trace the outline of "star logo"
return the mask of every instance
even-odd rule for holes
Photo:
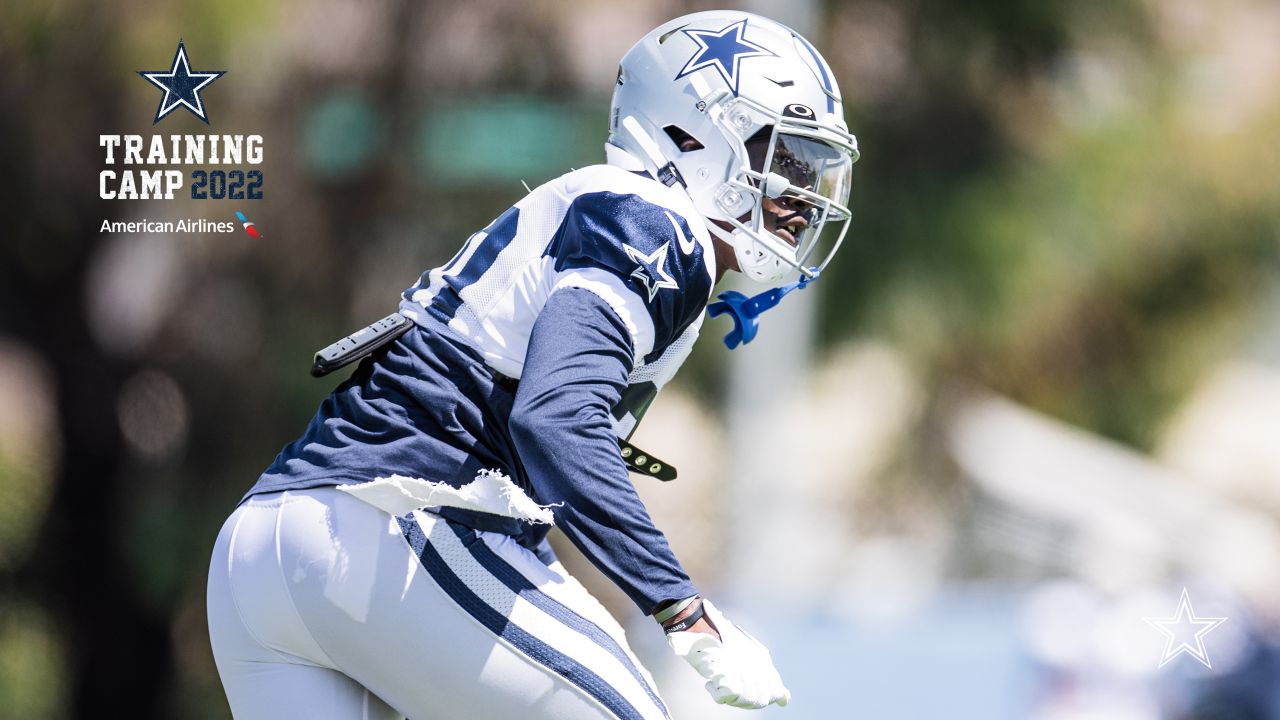
[[[630,259],[637,263],[638,267],[632,272],[631,277],[637,280],[644,286],[648,293],[648,301],[652,302],[660,289],[677,289],[678,285],[675,280],[667,271],[665,267],[667,252],[671,242],[666,242],[652,253],[647,255],[629,245],[623,244],[623,248]]]
[[[170,71],[139,71],[138,74],[164,92],[153,123],[157,123],[179,107],[184,107],[205,123],[210,124],[198,92],[226,73],[226,71],[192,71],[183,41],[180,39]]]
[[[1204,636],[1219,625],[1226,621],[1226,617],[1200,617],[1196,616],[1190,602],[1187,589],[1183,588],[1174,616],[1167,618],[1144,618],[1145,622],[1158,630],[1166,636],[1165,650],[1158,668],[1163,666],[1183,653],[1189,654],[1207,668],[1212,668],[1204,646]]]
[[[675,79],[706,68],[715,68],[735,95],[738,96],[739,68],[743,59],[753,57],[777,55],[762,46],[747,40],[744,35],[748,20],[744,19],[718,31],[704,30],[685,30],[681,31],[697,43],[698,48]]]

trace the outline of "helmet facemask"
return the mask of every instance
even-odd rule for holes
[[[852,216],[847,206],[852,165],[859,155],[853,135],[813,119],[813,111],[802,105],[790,105],[781,114],[747,98],[724,93],[708,102],[706,113],[734,151],[739,166],[713,194],[718,218],[733,228],[731,232],[711,222],[710,231],[733,246],[741,271],[753,280],[773,286],[792,269],[804,278],[812,279],[828,264],[842,242]],[[774,231],[781,228],[789,239]]]

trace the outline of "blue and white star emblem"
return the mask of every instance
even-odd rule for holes
[[[775,56],[777,55],[760,45],[745,39],[744,35],[748,20],[744,19],[718,31],[704,30],[681,30],[698,44],[698,48],[675,79],[678,79],[696,71],[711,67],[715,68],[731,89],[734,95],[738,96],[739,76],[739,69],[742,59],[761,56]]]
[[[209,71],[197,72],[191,70],[184,44],[180,39],[174,58],[171,69],[167,71],[138,71],[141,76],[164,92],[153,123],[157,123],[179,107],[184,107],[208,125],[208,118],[198,92],[226,73],[226,71]]]
[[[624,243],[623,248],[629,258],[639,265],[633,272],[630,277],[636,279],[644,286],[648,293],[648,302],[652,302],[660,289],[678,289],[678,285],[673,277],[667,271],[665,266],[667,254],[670,243],[668,241],[647,256],[635,248]]]

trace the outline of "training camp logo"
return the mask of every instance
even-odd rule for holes
[[[183,197],[189,188],[191,200],[223,200],[250,201],[263,199],[264,175],[256,166],[263,163],[264,145],[261,134],[103,134],[98,137],[105,167],[99,173],[99,197],[105,200],[172,200]],[[208,126],[212,126],[205,98],[214,83],[229,73],[225,70],[197,70],[184,41],[180,38],[168,69],[136,71],[139,76],[161,93],[152,123],[153,128],[168,118],[192,115]],[[236,222],[195,219],[173,221],[103,221],[100,232],[157,233],[207,232],[230,233],[236,231]],[[248,235],[260,239],[261,234],[240,210],[218,210],[235,216]]]

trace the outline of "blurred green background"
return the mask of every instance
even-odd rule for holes
[[[841,1],[744,5],[806,31],[836,72],[863,156],[855,167],[851,234],[806,308],[802,368],[783,368],[800,391],[764,409],[737,374],[770,351],[732,360],[718,340],[724,323],[709,319],[694,357],[642,426],[638,441],[682,468],[675,486],[641,489],[700,586],[718,588],[765,619],[787,606],[812,624],[773,627],[784,671],[799,684],[835,672],[863,704],[797,703],[786,717],[1280,717],[1280,563],[1280,175],[1280,6],[1267,0]],[[220,524],[278,449],[297,436],[333,383],[307,376],[312,351],[393,309],[398,293],[538,182],[601,160],[616,60],[650,27],[707,3],[365,1],[172,3],[7,0],[0,13],[0,503],[0,718],[228,718],[203,620],[207,559]],[[264,201],[99,201],[100,133],[261,133],[265,139]],[[1185,667],[1155,673],[1160,636],[1147,628],[1155,654],[1109,649],[1107,617],[1135,618],[1188,583],[1239,620],[1214,672]],[[739,419],[766,414],[797,444],[780,443],[773,551],[815,558],[767,593],[741,579],[757,484],[742,491],[733,459],[754,440]],[[135,72],[166,66],[180,37],[195,69],[229,70],[203,93],[211,127],[181,110],[152,127],[158,92]],[[228,219],[243,209],[264,236],[101,234],[102,220]],[[895,676],[953,701],[978,686],[986,704],[929,706],[876,694],[874,648],[896,647]],[[949,627],[973,630],[956,648],[929,645],[937,608],[956,608]],[[572,564],[622,617],[633,613],[580,559]],[[823,665],[819,637],[849,637]],[[1103,638],[1083,650],[1062,642],[1081,631]],[[1046,632],[1036,613],[1070,621]],[[989,674],[967,661],[996,655]]]

